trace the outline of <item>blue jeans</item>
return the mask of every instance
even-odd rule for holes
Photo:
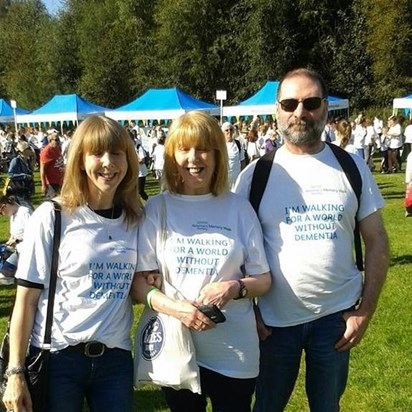
[[[338,412],[340,399],[345,389],[348,375],[349,359],[349,351],[339,352],[333,347],[344,333],[346,325],[341,311],[304,324],[290,327],[274,327],[270,336],[260,343],[260,374],[257,381],[256,392],[256,401],[254,407],[254,412],[280,412],[284,410],[292,393],[299,371],[302,352],[305,351],[306,373],[306,391],[311,412]]]
[[[133,365],[131,352],[119,349],[114,349],[106,352],[101,356],[94,358],[87,357],[82,353],[71,352],[63,350],[51,354],[49,366],[48,399],[47,412],[82,412],[84,399],[87,399],[90,412],[132,412],[133,406]]]
[[[228,377],[202,367],[200,367],[200,372],[202,395],[195,394],[188,390],[176,390],[164,387],[162,389],[164,393],[166,401],[171,412],[206,412],[206,407],[207,403],[206,396],[210,397],[213,412],[250,412],[252,398],[255,387],[256,379],[240,379]]]

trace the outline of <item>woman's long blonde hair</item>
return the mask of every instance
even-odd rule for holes
[[[142,214],[142,207],[138,193],[138,173],[139,167],[138,160],[133,143],[126,130],[118,122],[103,116],[95,115],[86,118],[78,127],[74,134],[70,144],[68,158],[60,197],[62,206],[71,213],[77,207],[88,203],[90,194],[88,188],[88,177],[84,169],[84,157],[86,153],[94,152],[117,151],[121,150],[125,152],[128,166],[126,174],[116,190],[114,204],[120,206],[125,213],[127,226],[136,224]]]
[[[217,196],[228,190],[228,157],[225,137],[216,119],[207,114],[200,111],[193,111],[182,115],[171,124],[165,145],[164,183],[164,187],[171,192],[180,194],[183,193],[183,182],[178,170],[175,155],[176,150],[180,147],[193,147],[208,151],[213,149],[215,157],[215,170],[213,174],[210,191],[213,195]]]
[[[336,124],[335,133],[337,134],[340,143],[339,146],[344,149],[349,143],[351,139],[352,133],[352,127],[349,121],[343,119]]]

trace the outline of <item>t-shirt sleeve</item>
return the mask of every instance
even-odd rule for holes
[[[156,251],[158,232],[160,229],[160,223],[158,207],[157,197],[152,197],[146,204],[145,218],[140,223],[138,234],[138,247],[137,272],[144,271],[157,270],[159,266],[156,255]]]
[[[54,226],[54,213],[52,204],[49,202],[45,202],[36,209],[29,219],[22,244],[18,268],[16,274],[16,278],[37,284],[48,285],[50,273]]]
[[[256,165],[256,162],[251,162],[239,175],[232,191],[237,194],[246,199],[249,199],[250,187],[254,170]]]
[[[245,259],[244,264],[246,275],[250,276],[259,275],[266,272],[269,272],[269,266],[266,258],[264,246],[263,235],[260,223],[251,205],[246,201],[240,198],[239,207],[240,205],[239,223],[242,227],[243,242],[245,246]]]
[[[45,164],[52,162],[54,159],[50,156],[50,152],[46,146],[40,153],[40,161]]]
[[[356,155],[352,155],[358,167],[362,180],[362,190],[359,208],[358,213],[358,219],[359,221],[365,218],[371,214],[384,207],[384,200],[382,196],[374,178],[365,161],[360,157]]]

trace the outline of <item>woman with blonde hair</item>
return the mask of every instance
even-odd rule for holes
[[[339,121],[336,125],[335,130],[335,135],[336,139],[332,142],[348,152],[356,154],[356,149],[353,144],[353,127],[349,121],[343,119]]]
[[[223,412],[235,411],[244,412],[249,411],[259,364],[259,348],[252,298],[267,293],[271,283],[264,251],[262,233],[257,217],[248,201],[228,190],[228,157],[225,138],[217,120],[204,113],[195,111],[182,115],[171,125],[165,147],[164,193],[149,199],[146,205],[146,216],[139,231],[138,275],[135,279],[134,287],[139,301],[145,302],[156,310],[174,316],[191,329],[196,351],[196,359],[200,369],[202,395],[195,394],[186,389],[162,388],[171,412],[206,412],[206,397],[210,397],[213,409]],[[158,271],[165,266],[169,274],[168,279],[184,298],[176,300],[155,289],[146,286],[145,275],[152,271]],[[226,322],[216,324],[198,309],[200,305],[214,305],[222,311],[226,318]],[[165,242],[158,241],[163,219],[168,237]]]
[[[61,206],[61,238],[59,250],[57,282],[53,314],[51,352],[48,371],[48,385],[47,412],[81,412],[86,398],[91,412],[112,411],[132,411],[133,393],[133,371],[130,332],[133,316],[129,294],[137,262],[137,226],[142,214],[137,188],[138,162],[133,144],[127,132],[115,121],[102,116],[90,116],[80,124],[73,137],[60,196],[56,200]],[[30,339],[29,351],[31,356],[39,352],[43,341],[48,294],[54,222],[52,202],[45,202],[35,210],[28,225],[16,275],[18,285],[15,305],[10,328],[10,359],[7,373],[8,381],[4,402],[9,410],[31,410],[31,399],[25,380],[24,360]]]

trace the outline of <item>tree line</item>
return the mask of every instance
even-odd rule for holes
[[[412,92],[412,0],[399,0],[395,3],[385,0],[89,0],[64,0],[64,6],[57,15],[49,15],[41,0],[0,0],[0,97],[17,100],[18,106],[33,109],[43,104],[55,94],[77,93],[97,104],[113,108],[127,103],[151,87],[178,87],[198,98],[213,102],[218,89],[228,90],[227,104],[235,103],[250,96],[268,80],[278,80],[288,69],[303,66],[318,70],[325,78],[333,95],[350,99],[351,108],[358,110],[373,106],[382,107],[391,104],[392,99]]]

